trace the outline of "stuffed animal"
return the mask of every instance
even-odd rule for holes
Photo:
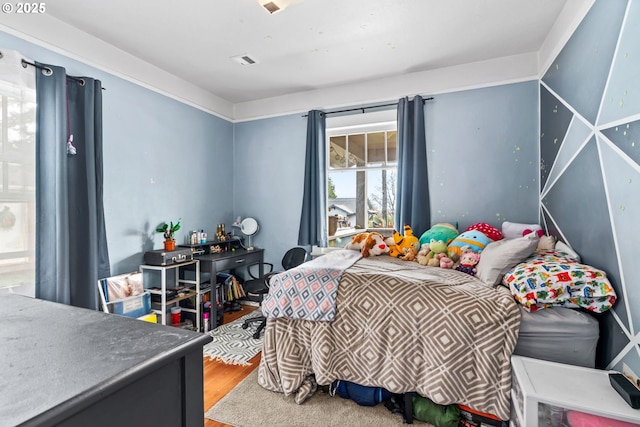
[[[416,261],[417,263],[417,250],[413,247],[403,248],[403,255],[400,256],[399,259],[407,261]]]
[[[364,232],[353,236],[351,242],[345,245],[345,249],[360,250],[363,257],[365,257],[381,255],[389,252],[389,246],[386,244],[385,239],[379,232]]]
[[[431,244],[423,244],[416,258],[416,260],[419,264],[427,266],[438,266],[442,268],[453,268],[454,262],[447,255],[447,246],[441,241],[432,240]]]
[[[500,230],[487,223],[477,223],[468,227],[465,231],[469,231],[474,230],[480,231],[493,241],[503,240],[503,235]]]
[[[469,246],[472,251],[481,252],[491,241],[485,234],[477,230],[470,230],[462,233],[453,240],[448,246],[448,253],[450,258],[455,259],[459,259],[465,246]]]
[[[432,239],[437,241],[440,240],[444,241],[447,245],[454,239],[458,236],[459,233],[457,229],[454,225],[447,223],[440,223],[434,225],[428,230],[423,233],[419,240],[419,244],[421,248],[423,244],[429,244]]]
[[[556,239],[554,236],[550,235],[544,235],[539,238],[539,241],[536,250],[538,251],[547,250],[551,250],[555,248],[556,244]]]
[[[393,233],[393,237],[394,245],[390,246],[389,254],[395,257],[399,257],[405,254],[405,248],[411,248],[415,249],[416,255],[419,249],[419,239],[413,235],[412,228],[408,225],[404,225],[404,235],[400,235],[395,229]]]
[[[472,250],[465,249],[465,251],[461,254],[460,259],[460,264],[454,269],[471,275],[475,275],[477,271],[476,265],[477,265],[480,259],[480,254],[472,251]]]
[[[436,255],[441,254],[447,254],[447,244],[441,240],[437,241],[433,239],[430,241],[429,246],[430,251],[427,256],[427,266],[440,266],[440,256],[436,257]]]
[[[426,266],[428,262],[428,258],[427,258],[430,251],[430,248],[428,243],[426,243],[421,245],[420,249],[417,254],[416,261],[421,265]]]

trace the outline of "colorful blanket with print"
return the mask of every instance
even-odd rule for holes
[[[509,419],[511,379],[510,357],[516,343],[520,322],[520,310],[506,287],[488,287],[476,277],[453,270],[429,267],[383,255],[360,259],[342,274],[336,303],[336,314],[333,322],[319,322],[281,318],[267,319],[258,381],[266,389],[295,395],[298,402],[303,402],[314,390],[313,379],[323,386],[338,379],[368,386],[381,386],[394,393],[416,392],[440,404],[460,403],[480,411],[494,414],[505,420]]]
[[[601,313],[610,309],[616,301],[616,294],[604,271],[578,262],[563,252],[556,250],[548,250],[537,252],[505,274],[503,278],[503,283],[508,286],[515,299],[528,311],[534,311],[553,306],[562,306],[568,308],[584,308],[593,312]]]
[[[339,282],[340,278],[345,270],[361,258],[361,252],[352,250],[341,250],[332,252],[276,275],[270,279],[270,289],[262,304],[262,311],[266,317],[324,321],[333,321],[336,312],[335,305]]]

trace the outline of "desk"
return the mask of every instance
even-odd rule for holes
[[[217,273],[244,267],[246,267],[252,264],[258,263],[258,274],[261,278],[264,274],[264,249],[258,248],[254,248],[253,250],[239,249],[232,251],[202,255],[197,257],[200,262],[202,272],[206,272],[210,273],[212,286],[216,280]],[[213,316],[211,328],[218,327],[216,320],[218,316]]]
[[[94,427],[123,426],[204,426],[202,346],[212,340],[208,335],[150,323],[120,316],[41,300],[13,294],[0,294],[0,376],[0,424],[8,426],[90,426]]]

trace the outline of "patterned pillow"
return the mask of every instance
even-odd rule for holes
[[[537,251],[533,256],[516,266],[503,277],[503,284],[508,286],[516,300],[528,311],[534,311],[553,306],[561,306],[569,308],[584,308],[594,312],[601,313],[611,308],[616,300],[615,291],[608,280],[604,271],[580,263],[566,254],[555,250]]]

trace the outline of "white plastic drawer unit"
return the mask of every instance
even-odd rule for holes
[[[565,427],[573,425],[591,425],[640,426],[640,410],[632,409],[610,384],[608,371],[563,364],[513,355],[512,359],[511,426],[522,427]],[[596,424],[584,424],[588,422]]]

